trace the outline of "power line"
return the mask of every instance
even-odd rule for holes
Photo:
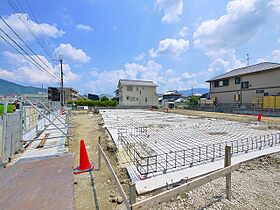
[[[28,0],[25,0],[26,3],[29,9],[30,10],[35,22],[37,23],[41,31],[41,33],[43,36],[45,40],[45,44],[46,42],[48,46],[49,44],[48,39],[46,35],[47,34],[45,34],[43,29],[39,23],[38,19],[37,19],[35,14],[32,8],[28,2]]]
[[[56,77],[56,76],[52,74],[48,71],[40,64],[27,52],[12,38],[1,28],[0,29],[5,35],[10,40],[22,51],[33,61],[36,63],[37,67],[39,66],[39,69],[44,72],[56,79],[58,80],[60,79]],[[12,43],[8,42],[10,45],[11,46],[19,52],[16,48],[15,46],[14,46],[10,44]],[[7,38],[6,40],[1,34],[2,39],[7,42]],[[21,52],[20,54],[22,54]]]
[[[32,22],[27,19],[23,19],[22,17],[22,13],[26,13],[20,3],[16,0],[17,2],[17,4],[12,0],[7,0],[8,3],[17,15],[18,17],[25,26],[27,29],[31,34],[34,38],[37,43],[43,50],[46,54],[46,55],[52,59],[52,57],[50,53],[46,48],[43,43],[45,43],[44,42],[40,40],[40,36],[36,33],[36,30],[35,30],[33,25]],[[18,3],[19,7],[17,6]],[[21,15],[17,14],[20,13]],[[42,34],[44,34],[43,32]]]
[[[53,69],[52,69],[38,56],[28,45],[14,30],[2,17],[1,15],[0,18],[11,31],[17,36],[30,51],[43,63],[44,63],[44,64],[49,70],[53,71]]]
[[[4,37],[0,34],[0,37],[6,42],[20,54],[28,61],[38,68],[39,68],[41,67],[37,65],[39,64],[33,62],[33,61],[29,59],[31,58],[29,58],[21,52],[14,46]],[[46,73],[48,72],[43,72]],[[51,74],[50,76],[52,76]]]

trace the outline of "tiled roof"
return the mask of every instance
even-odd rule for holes
[[[217,80],[231,77],[241,75],[253,73],[263,71],[269,70],[277,68],[280,68],[280,64],[278,63],[265,62],[261,63],[253,65],[240,68],[235,69],[213,78],[205,82],[209,82]]]
[[[120,81],[119,79],[119,84],[124,85],[129,85],[144,86],[152,86],[157,87],[157,86],[153,81],[137,80],[131,80],[121,79]]]

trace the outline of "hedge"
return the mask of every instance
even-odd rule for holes
[[[78,106],[87,106],[91,107],[93,106],[102,107],[115,107],[117,106],[117,102],[116,100],[100,101],[102,100],[96,101],[94,101],[90,99],[78,99],[74,101],[71,100],[66,102],[68,103],[66,104],[73,104],[73,103]]]
[[[16,105],[8,105],[7,111],[9,112],[7,113],[13,113],[14,111],[14,106]],[[0,115],[2,115],[4,111],[4,105],[2,104],[0,104]]]

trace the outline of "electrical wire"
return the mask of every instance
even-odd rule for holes
[[[59,81],[61,79],[52,74],[48,71],[40,64],[25,50],[12,38],[1,28],[0,27],[0,32],[1,30],[3,34],[4,33],[6,37],[10,40],[22,51],[34,62],[31,62],[34,66],[34,63],[36,63],[36,66],[39,67],[40,70],[47,74],[55,79],[56,79]],[[17,53],[18,52],[20,51],[14,46],[6,39],[1,35],[1,38],[5,41],[11,46],[15,49],[16,49]],[[21,55],[24,55],[22,54],[24,53],[20,52]],[[31,61],[28,59],[29,63]],[[24,57],[26,58],[25,55]]]

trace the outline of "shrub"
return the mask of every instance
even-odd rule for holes
[[[14,109],[15,105],[9,104],[7,110],[8,113],[13,113],[14,111]],[[4,105],[2,104],[0,104],[0,115],[2,115],[4,111]]]
[[[108,99],[103,99],[103,102],[102,100],[103,96],[100,101],[94,101],[90,99],[78,99],[74,101],[71,100],[67,101],[67,104],[74,104],[78,106],[87,106],[91,107],[95,106],[100,107],[113,107],[117,106],[117,101],[115,100],[110,100],[106,97]]]

